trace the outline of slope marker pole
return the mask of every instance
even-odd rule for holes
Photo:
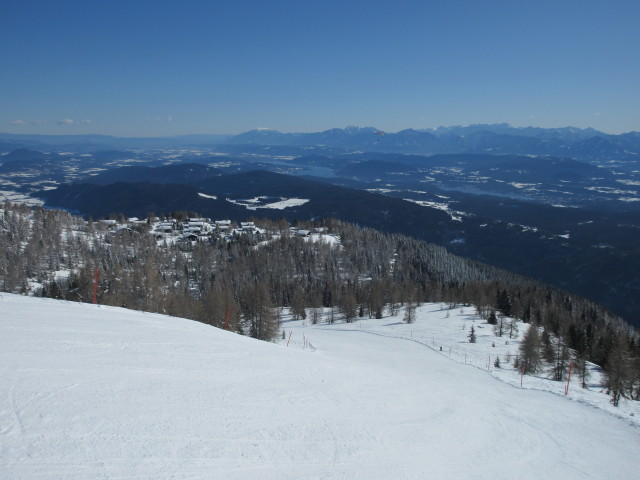
[[[229,318],[230,316],[230,311],[231,307],[228,307],[228,309],[225,322],[224,328],[225,330],[228,329]]]
[[[570,362],[568,376],[567,383],[565,387],[565,396],[569,394],[568,393],[570,383],[571,375],[573,367],[573,362]]]
[[[94,280],[93,299],[93,303],[97,305],[97,292],[99,276],[99,270],[96,266]]]

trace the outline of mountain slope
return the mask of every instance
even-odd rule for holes
[[[611,214],[569,209],[560,209],[523,202],[449,192],[449,205],[446,212],[433,207],[434,202],[415,203],[382,195],[274,173],[259,171],[197,179],[214,170],[204,166],[186,164],[152,169],[133,167],[115,170],[122,173],[131,172],[131,179],[152,178],[160,182],[172,178],[188,179],[189,184],[119,183],[102,186],[85,184],[66,185],[40,193],[50,207],[60,207],[97,218],[119,212],[129,216],[145,217],[150,211],[159,214],[177,211],[190,211],[215,219],[228,218],[241,221],[253,216],[275,219],[302,220],[332,217],[387,232],[400,233],[445,246],[452,252],[538,279],[593,299],[612,309],[633,324],[638,326],[638,286],[635,280],[639,260],[638,243],[640,231],[635,227],[634,214]],[[264,208],[249,210],[228,200],[239,202],[257,197],[296,198],[310,201],[280,210]],[[460,221],[454,220],[457,211],[466,212]],[[413,198],[409,192],[402,192],[403,198]],[[345,170],[359,169],[359,163]],[[110,177],[110,171],[96,178]]]
[[[206,198],[198,195],[198,191],[195,187],[185,184],[159,184],[147,182],[129,183],[125,181],[106,185],[80,184],[62,185],[58,189],[41,192],[42,197],[47,199],[47,204],[53,207],[62,208],[98,218],[103,217],[116,213],[123,213],[128,216],[146,217],[151,211],[158,214],[182,211],[198,212],[205,215],[212,215],[217,218],[236,217],[245,219],[246,215],[246,209],[217,198]]]
[[[0,475],[4,478],[93,478],[131,476],[148,478],[377,479],[399,478],[558,479],[634,478],[640,439],[638,427],[592,407],[547,392],[523,390],[498,381],[482,370],[458,363],[418,342],[360,331],[352,325],[323,325],[295,330],[289,347],[257,341],[186,320],[105,307],[0,294],[2,335],[0,343],[0,453]],[[442,316],[442,311],[428,309],[416,321],[428,323],[431,314]],[[451,319],[454,330],[470,318],[454,313]]]
[[[171,183],[175,184],[190,183],[212,176],[219,175],[218,169],[199,164],[190,164],[172,165],[159,167],[139,166],[133,166],[114,169],[105,171],[91,177],[86,180],[87,183],[98,185],[107,185],[120,182],[147,182],[161,184]]]
[[[332,185],[264,171],[255,171],[245,173],[212,177],[188,184],[118,183],[102,186],[86,184],[63,185],[56,190],[44,191],[39,194],[51,207],[60,207],[96,217],[122,212],[126,215],[144,216],[149,212],[193,211],[212,218],[230,218],[240,221],[254,215],[271,218],[304,219],[334,217],[388,231],[402,232],[432,241],[438,241],[449,234],[449,227],[457,228],[448,215],[442,211],[424,208],[401,200],[365,191],[345,188]],[[242,200],[260,196],[289,198],[294,197],[310,200],[302,205],[280,210],[259,209],[257,213],[225,200]],[[433,228],[427,229],[426,225],[441,225],[438,229]],[[199,193],[207,195],[216,199],[202,197]]]

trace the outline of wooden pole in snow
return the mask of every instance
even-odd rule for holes
[[[95,270],[94,284],[93,299],[93,303],[96,304],[97,304],[97,292],[99,276],[99,270],[97,267]]]
[[[573,362],[571,362],[569,368],[567,383],[565,387],[565,396],[568,395],[569,386],[570,382],[571,374],[573,367]]]
[[[228,327],[229,320],[230,314],[230,308],[232,307],[228,307],[228,309],[224,326],[225,331]]]

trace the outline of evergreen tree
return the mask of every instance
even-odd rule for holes
[[[587,388],[587,382],[590,376],[589,369],[587,363],[587,352],[585,352],[576,355],[574,362],[574,368],[577,374],[580,376],[582,388]]]
[[[470,329],[470,331],[468,337],[470,343],[476,343],[476,336],[474,326],[472,325]]]
[[[510,321],[509,322],[507,328],[509,332],[509,338],[511,339],[516,338],[519,332],[519,329],[517,323],[515,319],[514,319]]]
[[[520,366],[525,374],[536,373],[540,367],[540,340],[537,328],[531,324],[525,335],[520,346]]]
[[[249,327],[250,336],[263,340],[272,340],[278,332],[278,318],[270,298],[267,287],[263,284],[254,284],[247,287],[243,293],[243,307],[245,319]]]
[[[605,385],[611,395],[611,402],[614,406],[618,406],[621,398],[624,397],[631,379],[632,371],[630,363],[627,339],[625,335],[621,334],[616,337],[607,359],[605,370]]]
[[[506,316],[511,316],[512,303],[509,294],[506,289],[502,289],[504,290],[498,291],[496,295],[496,308]]]
[[[347,286],[342,288],[341,294],[339,298],[339,309],[344,316],[346,322],[349,323],[353,322],[356,319],[358,311],[357,310],[357,301],[354,290],[351,286]]]
[[[405,323],[410,324],[414,323],[415,321],[415,316],[416,304],[412,302],[410,302],[405,306],[404,321]]]
[[[505,319],[503,315],[499,315],[496,323],[493,328],[494,334],[499,337],[502,337],[504,334],[506,325],[505,324]]]
[[[557,346],[555,359],[552,370],[552,378],[556,381],[561,381],[565,379],[568,373],[569,365],[569,353],[568,349],[564,343]]]
[[[301,288],[296,288],[293,296],[291,300],[291,311],[294,320],[306,319],[305,301],[304,294]]]

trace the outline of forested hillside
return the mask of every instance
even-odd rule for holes
[[[507,161],[491,155],[427,157],[388,155],[386,162],[361,160],[371,157],[355,154],[345,158],[305,157],[288,166],[291,170],[304,169],[307,161],[336,169],[341,162],[348,178],[337,177],[313,180],[265,171],[212,175],[212,167],[195,164],[177,164],[159,167],[129,167],[106,171],[89,179],[89,183],[64,184],[38,193],[49,208],[61,208],[99,219],[117,211],[129,216],[146,217],[149,211],[163,214],[182,209],[240,221],[250,214],[249,208],[259,208],[259,216],[292,221],[299,219],[335,218],[389,233],[398,233],[443,246],[453,253],[527,276],[591,299],[607,307],[633,325],[640,327],[640,289],[636,273],[640,267],[640,229],[637,224],[638,215],[632,211],[597,211],[585,207],[592,202],[592,189],[608,192],[619,191],[611,182],[603,191],[588,175],[579,182],[566,183],[563,165],[577,163],[566,160],[518,158]],[[438,189],[425,175],[446,188],[479,188],[477,169],[484,171],[482,178],[491,178],[497,194],[506,196],[481,195]],[[508,198],[507,185],[513,192],[526,184],[542,195],[536,201]],[[274,198],[300,200],[276,209],[264,204]],[[557,208],[555,204],[584,205],[580,208]],[[561,192],[570,202],[559,201],[553,192]],[[408,173],[401,159],[415,169]],[[584,164],[582,168],[591,171],[597,167]],[[13,176],[8,179],[13,182],[22,177]],[[465,163],[467,174],[460,173]],[[619,201],[617,205],[635,203]],[[252,203],[262,198],[265,203]],[[278,162],[273,168],[283,168]]]
[[[637,332],[619,318],[590,301],[496,268],[449,254],[444,248],[396,234],[391,235],[333,220],[296,226],[318,234],[303,236],[293,234],[287,221],[261,220],[261,231],[252,234],[212,236],[205,242],[159,240],[150,233],[150,224],[140,223],[113,232],[102,222],[89,222],[62,211],[34,209],[6,203],[0,213],[0,290],[86,302],[93,301],[95,277],[98,270],[97,299],[98,303],[189,318],[268,341],[279,333],[279,308],[290,307],[295,316],[316,323],[322,308],[331,309],[330,321],[353,321],[358,318],[380,318],[388,312],[395,314],[401,306],[410,312],[417,303],[433,301],[473,305],[484,318],[501,326],[504,316],[541,326],[543,336],[561,339],[563,351],[558,353],[547,339],[547,357],[565,355],[570,348],[579,361],[590,361],[623,378],[622,395],[640,399],[640,345]]]

